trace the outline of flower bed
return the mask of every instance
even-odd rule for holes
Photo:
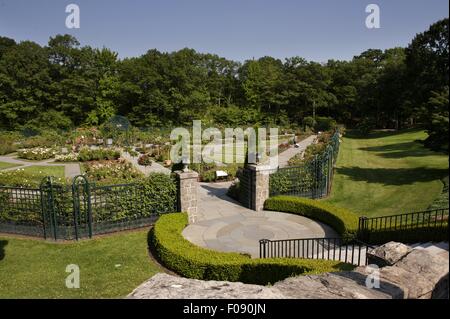
[[[114,149],[100,148],[96,149],[82,148],[79,153],[78,156],[78,160],[82,162],[92,161],[111,160],[116,160],[120,158],[120,151]]]
[[[74,162],[78,161],[78,154],[76,153],[69,153],[67,154],[59,154],[55,156],[55,161],[58,162]]]
[[[88,178],[93,181],[102,181],[104,182],[109,181],[109,182],[113,181],[120,182],[120,180],[125,181],[130,181],[136,178],[143,177],[143,174],[134,168],[132,164],[122,159],[115,161],[94,161],[88,162],[83,164],[84,171]]]
[[[202,163],[196,164],[189,164],[189,168],[199,173],[200,179],[203,182],[212,182],[216,180],[216,171],[218,170],[225,171],[228,175],[226,180],[234,180],[240,167],[243,165],[241,164],[229,164],[225,166],[218,166],[214,163]],[[182,168],[174,165],[173,170],[181,169]]]
[[[35,147],[37,148],[23,149],[18,151],[18,157],[23,159],[34,160],[43,160],[52,158],[56,155],[56,151],[52,148],[51,148]]]

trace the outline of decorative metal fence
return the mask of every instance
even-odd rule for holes
[[[260,258],[294,258],[317,259],[340,261],[360,266],[367,264],[367,252],[370,246],[364,243],[358,241],[354,241],[350,243],[343,243],[341,238],[306,238],[304,239],[297,239],[275,240],[262,239],[259,243]]]
[[[311,160],[299,166],[280,168],[274,173],[270,175],[270,196],[281,195],[288,195],[312,198],[321,198],[328,195],[331,189],[331,185],[333,174],[333,168],[338,156],[340,142],[338,129],[328,143],[324,151],[317,155]]]
[[[44,236],[43,218],[41,198],[41,190],[38,188],[24,188],[0,186],[0,232],[13,233],[40,237]]]
[[[373,243],[384,243],[388,241],[397,241],[406,243],[432,241],[448,241],[448,230],[449,208],[439,209],[417,212],[395,215],[368,218],[366,217],[360,217],[359,222],[358,238],[366,242]]]
[[[25,188],[0,186],[0,232],[11,233],[57,240],[70,240],[89,237],[99,234],[147,226],[155,222],[159,215],[176,211],[176,193],[170,194],[163,199],[155,198],[155,194],[142,183],[111,185],[104,186],[91,183],[83,176],[76,176],[71,185],[55,183],[51,177],[46,178],[38,188]]]

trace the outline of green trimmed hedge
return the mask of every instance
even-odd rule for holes
[[[268,259],[253,259],[244,254],[219,252],[199,247],[186,240],[181,233],[188,223],[187,213],[172,213],[161,216],[150,232],[149,243],[157,257],[165,266],[183,276],[190,278],[208,280],[240,281],[246,283],[262,284],[273,283],[291,276],[354,269],[352,265],[336,261],[286,258]]]
[[[359,217],[356,214],[346,209],[333,206],[329,204],[315,200],[291,196],[277,196],[269,198],[265,201],[264,208],[268,210],[291,213],[301,215],[324,223],[330,226],[343,237],[344,240],[350,240],[355,238],[357,234]]]

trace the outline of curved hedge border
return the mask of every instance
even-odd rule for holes
[[[168,268],[183,276],[190,278],[208,280],[240,281],[246,283],[262,284],[273,283],[293,275],[320,273],[354,269],[352,265],[336,261],[286,258],[268,259],[252,259],[248,256],[237,253],[227,253],[214,251],[196,246],[184,238],[181,233],[188,223],[187,213],[172,213],[162,215],[150,232],[149,243],[158,259]]]
[[[267,210],[286,212],[301,215],[324,223],[330,226],[342,236],[344,240],[350,240],[355,238],[357,234],[359,217],[356,214],[344,208],[340,208],[326,203],[315,200],[304,198],[289,196],[276,196],[270,198],[265,201],[264,208]]]

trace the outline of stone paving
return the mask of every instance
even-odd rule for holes
[[[228,197],[226,192],[231,183],[200,183],[199,190],[198,212],[193,223],[184,229],[183,236],[196,245],[220,251],[246,253],[254,257],[259,257],[259,239],[284,239],[330,237],[338,237],[335,231],[325,224],[297,215],[268,211],[257,212],[243,207],[237,202]]]
[[[297,144],[298,147],[292,147],[286,150],[278,155],[278,166],[282,168],[288,166],[288,161],[293,157],[300,153],[304,152],[307,147],[312,144],[313,144],[317,137],[317,135],[311,135]]]

